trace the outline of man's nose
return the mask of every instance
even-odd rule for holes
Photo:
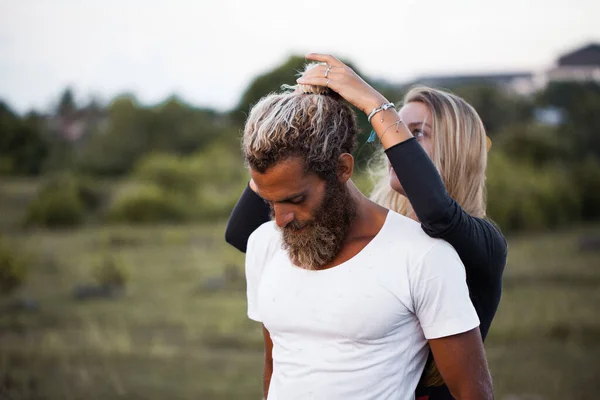
[[[275,220],[277,225],[281,228],[285,227],[289,223],[295,219],[295,215],[293,211],[289,208],[281,205],[274,205]]]

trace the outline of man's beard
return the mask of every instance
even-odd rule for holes
[[[304,225],[295,220],[281,229],[283,238],[283,248],[287,251],[292,262],[299,267],[311,270],[317,270],[333,260],[342,248],[348,233],[351,224],[356,214],[356,205],[346,186],[337,182],[332,182],[327,184],[325,195],[312,220]]]

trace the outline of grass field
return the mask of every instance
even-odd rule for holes
[[[35,261],[27,284],[11,297],[0,302],[0,399],[261,399],[262,339],[259,326],[246,318],[242,256],[222,241],[224,222],[200,225],[131,227],[121,226],[103,226],[64,231],[25,231],[12,228],[19,219],[19,210],[32,185],[16,184],[0,192],[0,227],[16,247],[29,254]],[[600,250],[581,251],[579,244],[581,237],[600,236],[600,224],[548,233],[509,238],[509,262],[506,270],[502,303],[485,344],[498,400],[571,399],[597,399],[600,388]],[[72,296],[74,286],[92,282],[92,266],[105,254],[117,255],[128,268],[130,275],[126,293],[120,298],[77,301]],[[37,303],[31,310],[12,311],[7,307],[16,299],[26,299]]]

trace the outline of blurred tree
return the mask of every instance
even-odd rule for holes
[[[466,100],[469,104],[473,106],[483,121],[487,134],[492,137],[503,128],[510,125],[527,122],[531,120],[533,112],[533,102],[527,98],[511,94],[494,86],[480,84],[482,85],[469,85],[454,88],[454,92]]]
[[[69,87],[63,91],[60,97],[58,105],[56,111],[56,116],[69,116],[76,112],[77,108],[74,98],[73,90]]]
[[[99,131],[94,132],[86,138],[77,157],[77,166],[86,172],[104,175],[119,175],[129,171],[138,156],[143,153],[146,146],[144,142],[144,133],[143,116],[144,110],[140,110],[134,97],[130,95],[118,96],[108,107],[106,126]]]
[[[222,131],[219,125],[219,116],[215,111],[198,109],[188,105],[178,98],[173,96],[157,106],[152,108],[148,114],[146,123],[149,147],[154,151],[165,151],[180,154],[190,154],[204,147],[218,137]]]
[[[239,103],[232,113],[232,117],[238,124],[243,125],[250,109],[257,102],[264,96],[272,92],[280,91],[283,84],[287,84],[294,85],[300,71],[302,72],[307,61],[304,57],[296,56],[292,56],[281,65],[255,78],[242,95]]]
[[[508,232],[545,229],[564,224],[571,224],[575,222],[580,214],[581,203],[579,194],[575,185],[568,172],[558,166],[550,165],[540,168],[524,162],[517,162],[511,159],[501,151],[493,151],[488,159],[487,182],[487,215],[498,224],[503,231]]]
[[[517,162],[530,164],[538,167],[544,165],[570,162],[574,156],[574,150],[569,141],[566,141],[561,138],[560,133],[556,127],[548,126],[532,123],[525,124],[521,123],[505,127],[499,131],[493,144],[493,151],[501,150],[507,154],[511,159]]]
[[[572,142],[575,147],[578,156],[583,157],[589,154],[600,157],[600,114],[600,84],[594,82],[584,83],[562,82],[556,82],[548,85],[548,87],[537,96],[537,103],[542,106],[552,106],[560,108],[565,112],[566,116],[559,129],[563,140]]]
[[[581,218],[585,221],[596,220],[600,218],[600,159],[590,155],[576,164],[572,170],[572,180],[579,193],[581,204]]]
[[[400,84],[395,84],[386,80],[382,79],[371,79],[368,83],[372,86],[391,102],[392,102],[397,106],[401,106],[404,95],[408,89],[406,85]]]
[[[84,140],[78,158],[78,165],[84,170],[92,173],[104,175],[119,175],[129,172],[138,160],[147,153],[157,152],[184,155],[193,153],[204,148],[216,140],[237,144],[237,136],[228,119],[214,111],[194,108],[175,96],[169,98],[164,102],[154,107],[141,107],[133,96],[125,95],[115,99],[108,107],[105,124],[100,124],[96,130]]]
[[[23,175],[36,175],[41,172],[43,163],[48,155],[49,150],[48,143],[41,130],[42,118],[38,115],[34,113],[29,113],[26,117],[22,118],[13,112],[6,103],[0,101],[0,173]]]

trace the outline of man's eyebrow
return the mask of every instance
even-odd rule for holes
[[[409,129],[415,128],[416,127],[420,127],[424,126],[430,128],[431,130],[431,125],[426,122],[422,121],[420,122],[412,122],[408,124]]]
[[[265,198],[259,193],[257,193],[264,201],[272,203],[286,203],[291,202],[295,199],[299,197],[306,196],[307,192],[307,190],[305,190],[301,192],[287,197],[282,199],[276,200],[270,200]]]

